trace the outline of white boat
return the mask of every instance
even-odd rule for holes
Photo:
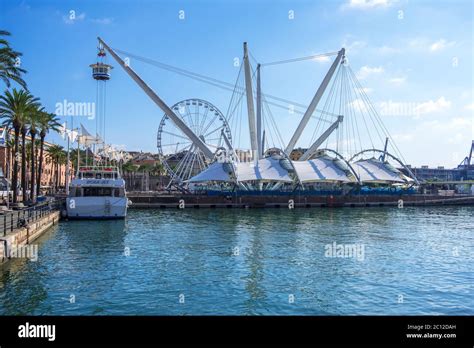
[[[87,167],[80,167],[75,178],[71,181],[68,195],[66,202],[67,217],[71,219],[122,219],[126,217],[129,201],[126,195],[125,182],[120,173],[117,167],[109,166],[91,166]]]

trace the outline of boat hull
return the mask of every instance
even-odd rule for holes
[[[66,205],[67,217],[71,219],[121,219],[125,218],[127,213],[128,199],[125,197],[72,197],[66,199]]]

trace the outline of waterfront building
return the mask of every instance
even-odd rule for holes
[[[45,189],[53,187],[55,183],[56,173],[56,169],[52,160],[48,155],[48,148],[54,144],[47,142],[44,143],[43,163],[43,167],[40,186]],[[10,179],[12,177],[13,169],[13,151],[7,146],[7,142],[5,140],[5,135],[4,130],[0,127],[0,140],[3,135],[3,140],[0,141],[0,169],[6,179]],[[60,163],[58,169],[59,183],[59,187],[65,186],[66,170],[66,163]],[[27,182],[30,183],[30,162],[27,160],[27,170],[26,174]],[[26,136],[26,141],[28,142],[32,139],[28,136]],[[38,150],[38,158],[39,156],[39,148]],[[12,137],[13,133],[9,136]]]
[[[435,168],[424,165],[420,167],[412,167],[408,164],[407,166],[420,181],[457,181],[474,180],[474,162],[472,159],[474,147],[474,141],[473,139],[469,154],[465,157],[461,163],[455,168],[446,168],[443,166],[439,166]],[[403,171],[405,169],[400,169]]]

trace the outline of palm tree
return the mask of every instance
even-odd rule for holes
[[[30,181],[30,198],[33,204],[36,200],[36,189],[35,185],[36,177],[35,166],[36,156],[36,147],[35,149],[36,141],[36,136],[38,132],[40,125],[40,120],[43,114],[46,114],[43,107],[39,108],[39,107],[30,114],[26,121],[26,122],[29,127],[29,131],[31,138],[30,145],[31,143],[30,164],[31,162],[30,168],[31,172]]]
[[[22,177],[23,197],[26,201],[26,189],[25,191],[26,182],[24,179],[26,172],[25,163],[25,145],[23,135],[24,133],[26,136],[26,129],[23,133],[26,118],[30,113],[38,107],[38,98],[33,97],[30,93],[24,90],[19,91],[14,88],[12,91],[6,90],[4,94],[0,96],[0,116],[3,121],[3,125],[7,131],[12,127],[14,131],[14,162],[12,183],[13,189],[13,202],[17,203],[18,185],[18,169],[19,154],[18,150],[19,146],[19,140],[20,132],[22,132]]]
[[[26,71],[18,66],[17,60],[22,54],[18,52],[12,50],[7,40],[1,37],[12,35],[8,32],[0,29],[0,78],[6,85],[9,89],[12,80],[19,84],[22,88],[27,89],[26,83],[21,77],[22,74],[26,73]]]
[[[60,176],[59,174],[60,164],[64,164],[63,163],[66,157],[66,155],[62,146],[58,145],[52,145],[47,149],[48,153],[48,155],[50,158],[52,162],[52,168],[54,171],[55,175],[54,179],[54,183],[55,191],[57,191],[59,186],[60,186]]]
[[[156,162],[153,168],[153,174],[156,175],[160,176],[164,173],[165,169],[163,164],[160,162]]]
[[[122,171],[125,172],[135,172],[137,168],[138,167],[131,162],[133,161],[128,161],[122,165]]]
[[[71,149],[70,152],[70,160],[73,168],[73,172],[77,174],[78,168],[78,166],[87,165],[85,162],[86,155],[86,151],[84,150],[79,150],[79,154],[77,149]]]
[[[14,151],[14,145],[15,147],[14,139],[9,138],[8,130],[6,130],[6,139],[7,139],[5,143],[7,150],[7,159],[6,163],[8,164],[8,168],[5,175],[6,175],[8,179],[11,179],[11,174],[12,170],[11,169],[13,165]]]
[[[21,141],[21,180],[22,196],[22,200],[24,203],[27,199],[27,192],[26,171],[26,166],[27,162],[26,153],[26,134],[28,129],[26,123],[25,125],[26,120],[25,120],[20,129]]]
[[[125,178],[126,176],[126,185],[127,183],[129,189],[133,190],[135,186],[135,172],[138,170],[138,166],[133,164],[132,161],[128,161],[122,165],[122,171]]]
[[[42,174],[43,166],[44,144],[46,135],[52,130],[58,132],[60,127],[59,118],[57,118],[55,114],[49,113],[41,113],[38,122],[39,128],[40,144],[39,148],[40,148],[38,168],[37,175],[37,179],[36,196],[40,195],[40,190]]]

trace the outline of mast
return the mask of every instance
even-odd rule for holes
[[[261,92],[261,79],[260,72],[261,66],[259,63],[257,66],[257,120],[256,125],[257,135],[258,157],[260,160],[263,156],[263,152],[264,148],[262,142],[262,138],[261,119],[262,113]]]
[[[385,159],[387,151],[389,138],[387,136],[386,139],[384,147],[384,152],[381,159],[383,161],[385,161]]]
[[[250,136],[252,155],[255,160],[259,158],[260,156],[258,152],[259,147],[257,143],[256,124],[254,104],[253,96],[252,83],[252,79],[249,60],[248,53],[247,43],[245,41],[243,45],[244,51],[244,60],[245,80],[246,90],[247,106],[249,126]]]
[[[99,36],[98,38],[99,41],[125,71],[152,100],[173,122],[193,143],[197,147],[198,147],[207,159],[212,159],[213,153],[208,147],[174,112],[140,77],[136,74],[134,70],[119,57],[114,50],[109,47]]]
[[[70,136],[67,131],[67,120],[65,123],[65,129],[67,140],[67,154],[66,173],[66,194],[69,194],[69,186],[70,166]],[[72,121],[72,115],[71,117],[71,123]]]
[[[339,115],[337,120],[317,139],[305,153],[301,156],[299,160],[302,161],[308,160],[317,150],[320,145],[337,129],[339,125],[343,120],[343,116]]]
[[[317,106],[333,75],[342,58],[345,54],[345,50],[343,47],[338,53],[336,58],[316,92],[302,119],[285,150],[286,155],[290,155],[308,122]]]

